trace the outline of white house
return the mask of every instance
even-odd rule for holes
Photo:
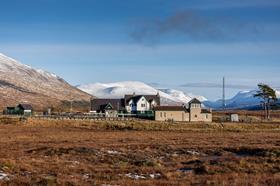
[[[159,94],[155,95],[137,95],[133,94],[131,95],[125,95],[124,98],[118,99],[92,99],[91,102],[91,110],[92,112],[101,113],[115,113],[116,116],[118,112],[124,113],[139,114],[143,114],[151,112],[153,112],[153,108],[157,106],[160,106],[160,98]]]
[[[159,94],[155,95],[138,95],[132,94],[134,95],[125,95],[125,97],[124,99],[126,111],[130,113],[144,113],[148,111],[152,111],[154,107],[161,105],[160,104],[160,98]]]

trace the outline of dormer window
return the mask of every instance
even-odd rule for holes
[[[202,106],[199,104],[191,104],[191,108],[200,108]]]
[[[192,99],[189,103],[190,108],[201,108],[201,103],[198,99],[194,98],[195,99]]]

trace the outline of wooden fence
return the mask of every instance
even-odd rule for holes
[[[119,114],[118,117],[107,117],[103,114],[91,114],[89,115],[34,115],[30,117],[33,118],[39,119],[56,120],[93,120],[97,121],[106,120],[112,121],[125,120],[141,120],[135,116],[137,115],[131,114]]]

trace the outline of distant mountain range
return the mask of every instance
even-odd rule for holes
[[[158,89],[142,82],[130,81],[123,81],[125,82],[107,83],[97,83],[85,85],[78,86],[78,88],[88,93],[96,96],[100,98],[121,98],[125,94],[131,94],[134,92],[137,94],[155,94],[159,92],[161,99],[162,104],[167,105],[179,105],[188,103],[192,98],[197,98],[202,102],[205,107],[209,107],[217,110],[222,108],[222,100],[212,101],[207,100],[205,97],[184,92],[179,90],[169,89]],[[261,99],[254,97],[256,90],[249,91],[242,91],[240,92],[232,98],[226,100],[226,108],[231,109],[253,109],[260,108]],[[276,90],[277,97],[280,98],[280,92]]]
[[[233,98],[229,99],[227,99],[225,103],[227,109],[257,109],[261,108],[260,102],[263,101],[259,98],[254,96],[257,92],[257,90],[253,90],[249,91],[241,91],[234,96]],[[214,109],[221,109],[222,107],[222,100],[218,100],[216,101],[205,101],[203,102],[205,106],[210,107]],[[280,98],[280,92],[276,90],[276,94],[277,98]]]
[[[19,103],[29,103],[38,109],[45,108],[51,106],[56,106],[62,104],[66,101],[88,102],[93,95],[100,98],[120,98],[127,94],[131,94],[135,92],[137,94],[155,94],[159,93],[161,97],[161,103],[164,105],[180,105],[188,103],[191,99],[196,98],[203,102],[204,106],[216,109],[221,109],[222,105],[222,100],[212,101],[207,100],[204,96],[196,95],[173,89],[159,89],[145,83],[136,81],[128,81],[112,83],[97,83],[73,87],[64,80],[56,75],[39,69],[35,69],[29,66],[23,64],[11,58],[0,53],[0,108],[2,108],[15,105]],[[226,100],[226,107],[229,109],[245,109],[260,108],[260,99],[253,96],[256,92],[256,90],[252,90],[250,91],[242,91],[240,92],[232,98]],[[277,89],[276,93],[278,98],[280,98],[280,93]]]
[[[185,93],[181,91],[172,89],[157,89],[149,85],[142,82],[134,81],[123,81],[125,82],[105,83],[97,83],[85,85],[78,86],[78,88],[90,94],[100,98],[121,98],[126,94],[134,94],[132,93],[139,94],[147,95],[151,94],[154,95],[158,93],[160,94],[161,99],[161,103],[164,105],[182,105],[182,103],[188,103],[191,99],[196,98],[200,100],[200,101],[204,101],[208,100],[206,98],[202,96],[198,96],[190,94]]]
[[[89,102],[90,95],[74,87],[69,84],[64,80],[56,75],[39,69],[35,69],[29,66],[23,64],[5,55],[0,53],[0,108],[4,109],[3,108],[7,106],[12,106],[21,103],[27,103],[31,104],[38,109],[47,108],[45,107],[61,105],[63,101],[77,100],[75,101],[85,101]]]

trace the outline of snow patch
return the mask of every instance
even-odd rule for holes
[[[10,180],[8,174],[1,172],[0,173],[0,180],[9,181]]]
[[[148,175],[151,177],[149,178],[156,179],[161,177],[161,174],[159,173],[154,173],[156,174],[152,174]]]
[[[130,178],[133,179],[137,180],[142,179],[146,179],[146,177],[145,176],[141,174],[141,175],[130,173],[126,174],[125,175],[125,176]]]
[[[200,153],[196,151],[190,150],[188,150],[187,153],[191,155],[200,155]]]
[[[59,78],[57,75],[43,70],[41,69],[37,69],[36,71],[42,75],[45,76],[52,78]]]
[[[107,153],[110,154],[114,155],[118,154],[122,154],[120,152],[112,150],[108,150]]]
[[[161,177],[161,174],[160,173],[146,174],[148,175],[143,174],[129,173],[127,174],[125,174],[125,176],[130,178],[133,179],[137,180],[142,179],[146,179],[150,178],[153,179],[157,179]]]
[[[30,66],[23,64],[20,62],[3,54],[0,53],[0,71],[5,72],[11,72],[20,74],[21,72],[25,72],[29,73],[33,71],[37,72],[38,73],[44,77],[48,79],[52,78],[57,79],[61,79],[56,75],[52,73],[45,71],[41,69],[35,69]]]

